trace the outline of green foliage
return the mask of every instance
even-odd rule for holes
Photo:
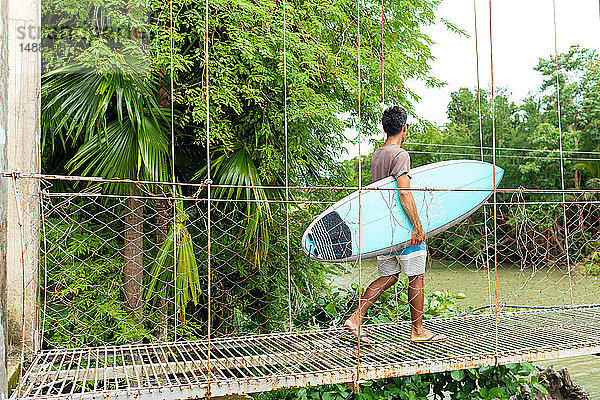
[[[587,275],[596,276],[600,276],[600,241],[596,240],[594,241],[588,241],[587,244],[588,249],[587,253],[589,254],[581,263],[580,270],[583,274]]]
[[[148,72],[150,60],[144,46],[140,46],[140,35],[148,36],[150,30],[148,16],[147,0],[96,0],[90,1],[44,0],[41,5],[43,47],[42,58],[43,73],[61,68],[74,63],[82,63],[96,69],[101,73],[125,70],[132,68],[137,72]]]
[[[246,146],[263,184],[280,184],[284,178],[285,163],[283,54],[284,38],[287,57],[287,92],[290,178],[292,183],[313,182],[333,168],[344,140],[343,129],[356,123],[358,107],[356,3],[348,0],[288,2],[285,12],[287,31],[283,31],[283,11],[280,3],[219,0],[210,3],[209,30],[210,113],[211,157],[215,160]],[[429,76],[430,40],[421,28],[434,22],[438,0],[419,0],[411,3],[411,12],[405,12],[406,3],[398,1],[388,3],[384,34],[385,60],[386,103],[401,103],[409,106],[414,94],[407,90],[405,82],[410,79],[426,80],[433,87],[441,83]],[[175,23],[175,53],[186,60],[185,64],[176,62],[175,80],[181,87],[176,106],[185,107],[188,113],[177,125],[203,149],[206,137],[206,106],[203,94],[205,55],[201,49],[204,39],[205,22],[202,1],[175,1],[174,6],[178,11]],[[364,134],[376,134],[381,111],[380,10],[372,4],[361,8],[361,121]],[[167,43],[160,43],[158,58],[166,60],[168,55]],[[348,117],[343,121],[339,119],[340,114]]]
[[[522,400],[520,389],[521,385],[526,385],[543,393],[547,393],[547,389],[540,383],[538,377],[534,374],[535,368],[530,362],[503,366],[475,368],[439,373],[390,378],[382,379],[361,383],[359,392],[351,398],[363,400],[388,399],[417,400],[424,400],[433,398],[440,399],[447,398],[448,392],[452,399],[485,400],[499,399],[507,400],[512,396]],[[284,400],[288,399],[317,400],[345,400],[350,394],[351,390],[346,385],[338,384],[261,393],[252,396],[258,400]]]
[[[126,73],[100,74],[88,68],[81,70],[81,65],[74,64],[50,72],[42,78],[42,112],[43,142],[47,157],[54,160],[50,165],[57,163],[56,157],[65,154],[71,158],[57,162],[70,170],[86,175],[148,180],[167,181],[170,175],[166,167],[170,161],[169,142],[165,133],[167,119],[165,111],[156,103],[156,81],[151,78]],[[120,191],[127,191],[126,186],[111,186]]]
[[[43,265],[42,298],[47,299],[44,323],[44,336],[48,342],[68,347],[96,346],[108,343],[121,344],[136,342],[143,338],[150,338],[150,331],[136,321],[126,308],[122,288],[118,284],[122,267],[122,259],[113,257],[120,249],[123,243],[115,243],[110,221],[78,222],[86,220],[86,214],[70,207],[71,222],[54,217],[46,219],[45,240],[50,244]]]

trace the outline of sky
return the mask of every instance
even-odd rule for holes
[[[553,0],[492,0],[492,41],[495,87],[505,87],[511,94],[510,99],[517,102],[529,93],[534,93],[541,83],[541,75],[533,70],[540,58],[547,58],[554,53]],[[449,20],[467,32],[470,37],[463,37],[449,31],[441,24],[427,27],[426,31],[435,42],[432,50],[435,60],[431,63],[432,75],[448,83],[444,88],[428,89],[420,82],[409,82],[409,86],[422,97],[416,105],[416,112],[419,116],[437,124],[447,123],[446,109],[452,92],[462,87],[476,89],[477,83],[473,0],[444,0],[438,11],[438,16]],[[557,41],[558,53],[564,52],[573,44],[600,50],[600,0],[555,0],[556,8]],[[477,8],[477,22],[480,77],[481,88],[490,88],[490,67],[489,0],[475,0]],[[347,145],[349,152],[343,159],[351,158],[357,155],[357,146]],[[365,153],[372,151],[372,147],[363,142],[360,152]],[[353,129],[346,132],[348,137],[356,137]]]

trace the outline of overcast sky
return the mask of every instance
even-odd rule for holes
[[[542,78],[533,69],[540,57],[546,58],[554,52],[553,0],[493,0],[492,11],[494,70],[495,87],[506,87],[512,94],[512,101],[518,101],[539,87]],[[422,117],[436,123],[441,124],[447,121],[446,108],[450,98],[450,93],[462,87],[477,88],[473,0],[444,0],[439,9],[439,16],[451,21],[469,33],[470,37],[462,37],[450,32],[440,24],[426,29],[435,43],[432,50],[436,59],[432,62],[433,75],[448,83],[443,89],[428,89],[418,82],[412,82],[410,86],[423,97],[416,107],[417,113]],[[558,51],[563,53],[574,43],[584,47],[600,49],[600,0],[556,0],[557,35]],[[481,88],[490,87],[489,0],[476,0],[477,8],[480,74]],[[347,146],[351,153],[343,158],[350,158],[358,153],[356,147]],[[373,150],[363,144],[361,151],[365,153]],[[348,136],[353,136],[353,132],[348,132]]]

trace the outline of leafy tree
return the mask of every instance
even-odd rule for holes
[[[574,45],[565,53],[558,55],[558,70],[556,57],[552,56],[548,59],[541,59],[535,69],[543,74],[545,80],[540,89],[544,116],[546,120],[558,127],[557,94],[557,79],[560,91],[561,120],[563,131],[569,131],[574,132],[574,145],[565,149],[578,149],[586,151],[600,151],[599,123],[600,113],[598,105],[600,104],[600,75],[598,66],[600,59],[596,51]],[[574,184],[577,189],[581,184],[581,177],[578,170],[572,171],[572,165],[568,164],[568,172],[573,174]],[[590,165],[586,167],[586,162],[578,162],[579,169],[589,173],[595,169],[593,165],[594,161],[589,161]],[[588,178],[595,179],[593,174]]]
[[[567,52],[558,55],[558,70],[557,66],[557,58],[553,55],[546,59],[540,59],[537,65],[534,69],[542,74],[544,79],[539,91],[541,95],[546,120],[558,127],[558,111],[557,100],[560,100],[561,116],[561,121],[565,129],[569,127],[578,131],[585,122],[581,113],[581,104],[583,88],[581,78],[587,74],[587,70],[593,65],[596,58],[595,51],[582,48],[577,45],[572,45]],[[557,99],[557,79],[560,91],[560,99]]]
[[[167,181],[169,175],[165,167],[170,160],[165,126],[166,122],[165,112],[158,105],[154,99],[156,88],[152,79],[145,79],[135,74],[99,74],[80,65],[73,65],[52,71],[44,76],[42,87],[42,126],[45,140],[60,141],[66,147],[70,145],[78,149],[65,166],[70,170],[84,175],[141,180]],[[124,287],[128,305],[140,315],[143,272],[143,202],[134,196],[127,203],[123,219],[125,243],[123,248],[124,266]],[[107,187],[110,192],[132,195],[139,193],[133,185],[114,184]]]
[[[148,55],[140,38],[141,32],[148,28],[143,2],[128,1],[70,2],[51,0],[45,3],[43,13],[46,28],[61,28],[57,30],[46,29],[46,49],[43,60],[46,72],[42,81],[42,99],[43,157],[45,170],[103,177],[166,182],[171,180],[169,126],[169,112],[165,107],[164,78],[145,63]],[[144,267],[144,201],[135,196],[142,190],[158,191],[161,195],[165,190],[156,186],[143,188],[133,185],[111,184],[104,187],[108,192],[131,196],[129,201],[124,203],[123,220],[123,288],[128,307],[139,317],[143,310],[142,298]],[[184,225],[168,231],[170,211],[164,200],[157,200],[157,245],[168,244],[167,238],[179,232],[185,237],[187,232]],[[177,292],[186,300],[178,299],[178,304],[196,299],[197,273],[184,276],[183,288]],[[190,248],[178,246],[182,263],[196,269]],[[99,30],[89,29],[91,17]],[[185,214],[178,214],[179,220],[186,220]],[[169,258],[159,257],[166,264]]]
[[[282,2],[269,1],[257,3],[240,0],[232,1],[211,1],[209,10],[210,140],[211,179],[215,184],[245,186],[283,185],[285,181],[284,84],[287,84],[288,161],[290,185],[310,185],[332,176],[341,153],[344,127],[356,125],[358,114],[358,40],[356,3],[346,0],[325,3],[318,1],[289,1],[285,11],[286,23],[284,31]],[[206,180],[205,147],[206,139],[205,54],[203,50],[205,36],[204,1],[176,1],[174,7],[179,10],[174,22],[175,54],[176,108],[182,112],[182,118],[177,121],[181,136],[177,158],[188,160],[189,177]],[[432,87],[441,83],[429,75],[430,40],[421,28],[434,22],[438,1],[421,0],[411,3],[411,13],[404,12],[405,3],[398,1],[387,2],[384,31],[386,102],[409,105],[415,96],[405,87],[408,79],[426,80]],[[381,31],[379,5],[369,3],[360,9],[361,35],[361,122],[363,133],[369,135],[376,131],[381,112]],[[255,262],[266,260],[272,239],[269,225],[258,221],[268,221],[274,210],[268,201],[284,198],[283,190],[217,189],[211,194],[217,198],[256,200],[239,209],[241,218],[246,218],[246,228],[242,237]],[[165,61],[170,50],[162,45],[158,50],[158,59]],[[284,82],[284,43],[287,57],[287,82]],[[166,14],[159,14],[159,25],[167,25]]]
[[[240,170],[242,164],[249,162],[250,174],[239,174],[247,183],[282,184],[285,170],[283,52],[285,35],[287,59],[289,155],[291,182],[299,184],[314,182],[332,168],[341,151],[344,127],[356,125],[358,90],[357,72],[358,56],[356,3],[346,0],[325,3],[317,1],[288,2],[286,13],[287,32],[283,32],[283,10],[280,2],[253,3],[241,1],[214,1],[210,3],[209,44],[211,158],[216,165],[220,165],[220,156],[230,160],[233,154],[246,154],[236,162],[221,164],[226,168],[212,176],[217,183],[232,182],[226,169]],[[410,13],[403,12],[405,4],[398,1],[388,2],[384,30],[386,102],[408,104],[414,96],[405,86],[407,79],[423,79],[434,85],[441,84],[428,75],[431,56],[429,48],[431,41],[422,30],[422,26],[433,23],[438,1],[414,1]],[[177,102],[187,105],[191,118],[182,129],[195,137],[194,143],[202,149],[205,142],[204,54],[202,48],[204,37],[203,2],[186,1],[176,6],[182,7],[176,22],[176,52],[187,60],[189,64],[180,66],[175,79],[179,82]],[[369,3],[361,11],[361,88],[361,110],[363,133],[374,133],[380,117],[381,83],[379,7]],[[348,115],[345,121],[340,121],[339,115]]]

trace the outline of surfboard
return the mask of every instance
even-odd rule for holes
[[[302,237],[302,247],[305,253],[313,259],[325,262],[349,262],[357,259],[360,251],[362,259],[387,254],[410,246],[412,235],[412,225],[400,203],[396,179],[390,176],[365,187],[361,190],[359,207],[359,190],[335,203],[318,216],[307,228]],[[434,236],[462,221],[474,212],[490,197],[502,178],[504,170],[496,166],[494,183],[494,166],[488,163],[470,160],[452,160],[425,165],[411,170],[411,188],[418,189],[412,191],[421,223],[428,237]],[[361,215],[359,236],[359,210]]]

